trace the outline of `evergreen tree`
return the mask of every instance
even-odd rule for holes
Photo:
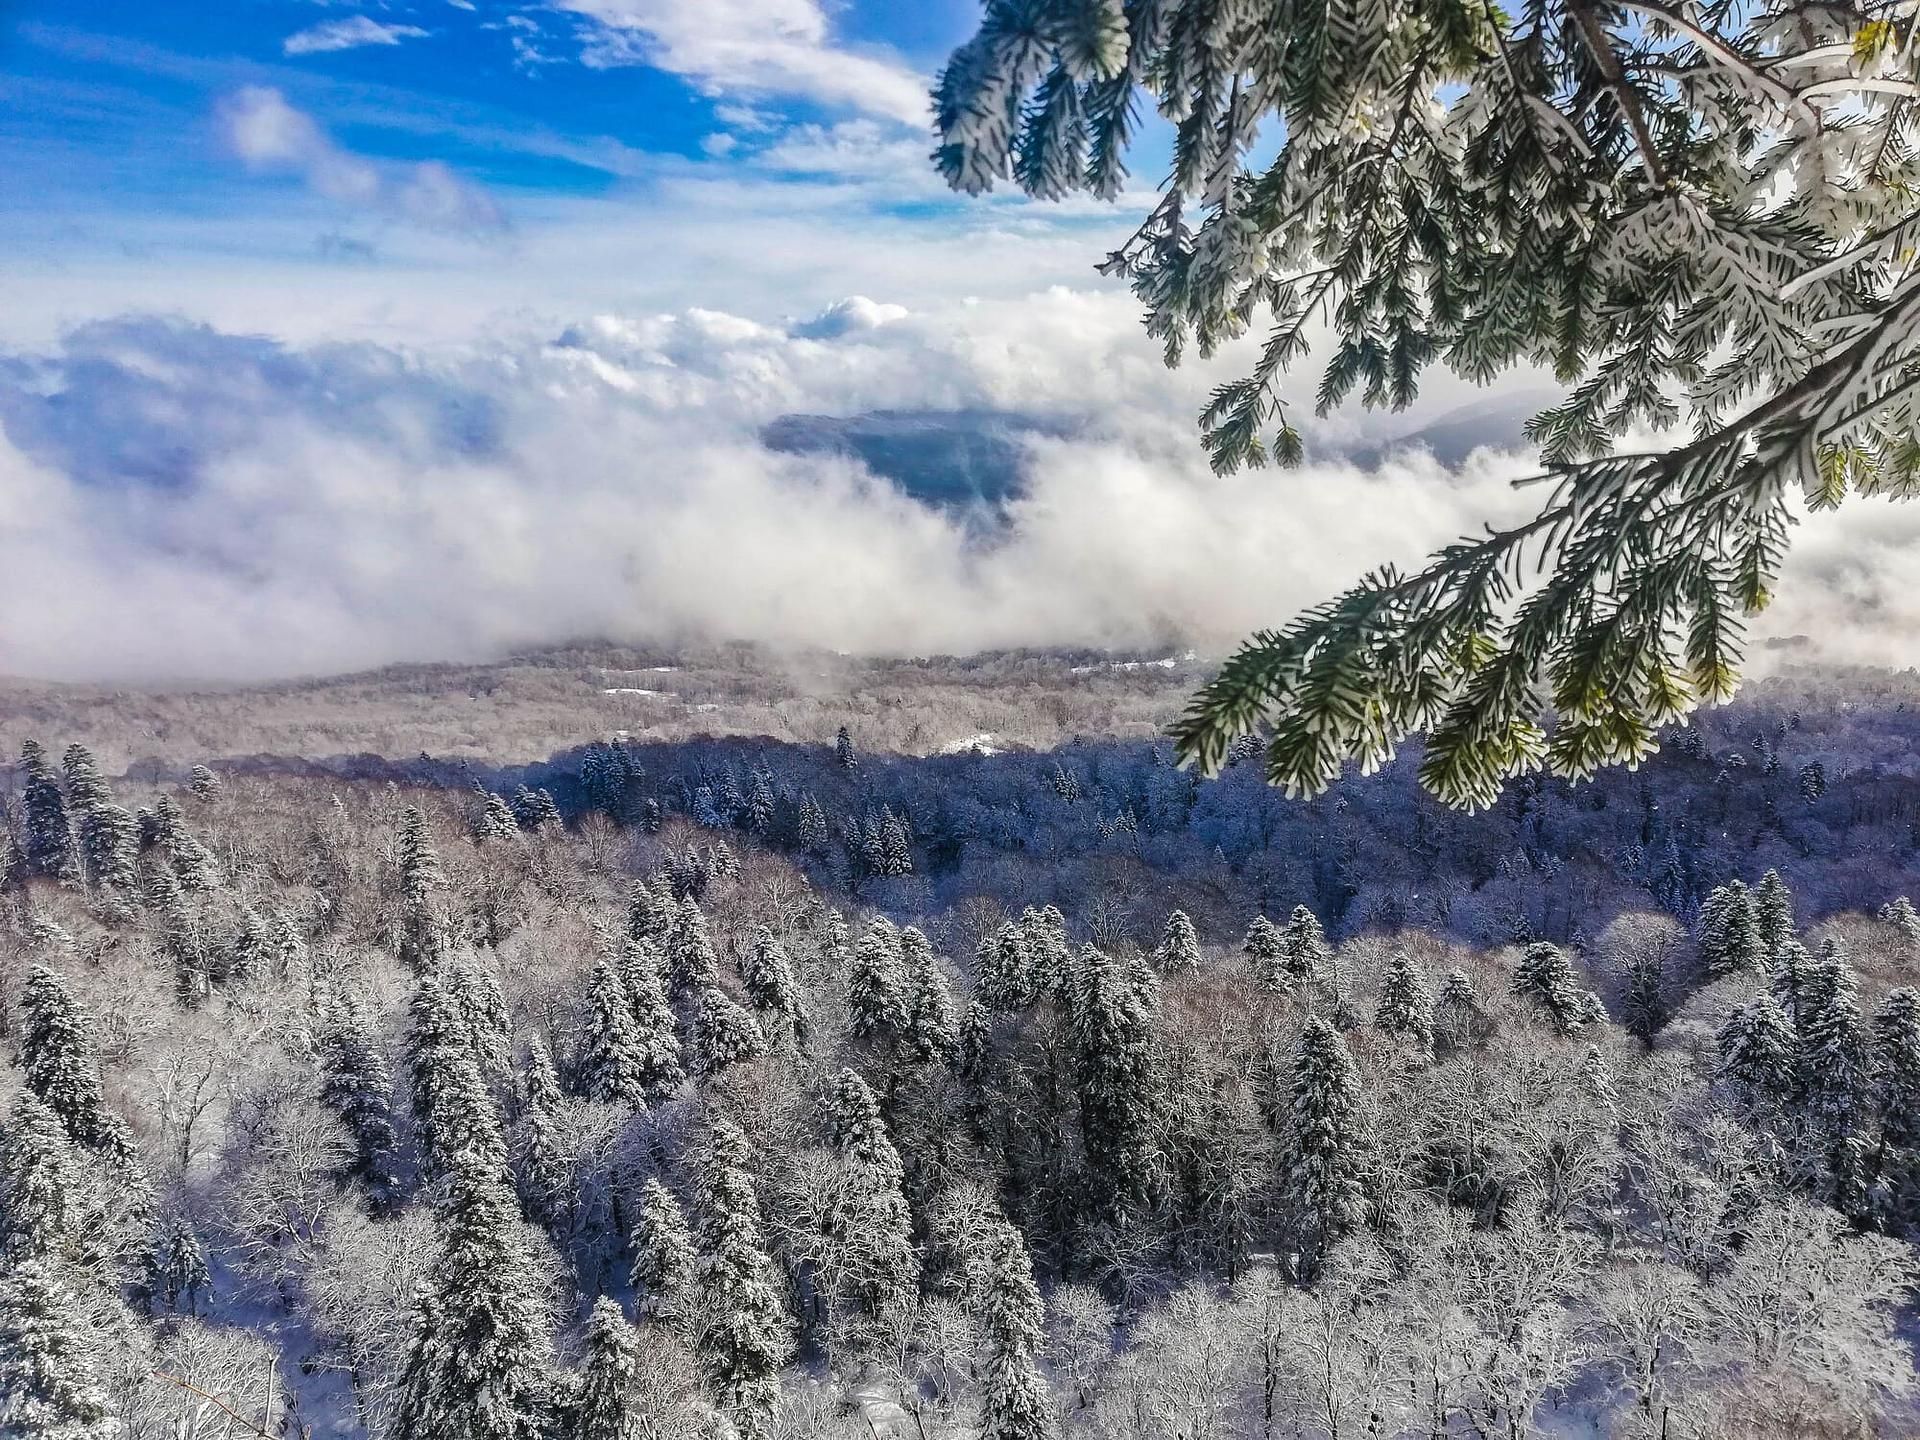
[[[432,910],[432,894],[445,885],[445,875],[424,815],[418,807],[410,805],[403,810],[395,854],[400,898],[399,947],[401,961],[411,967],[421,966],[440,950],[437,921]]]
[[[1892,1231],[1920,1222],[1920,990],[1901,986],[1888,994],[1872,1022],[1874,1066],[1881,1138],[1877,1163],[1883,1224]]]
[[[57,1115],[27,1089],[16,1095],[6,1128],[0,1135],[0,1265],[9,1257],[63,1260],[71,1258],[78,1244],[83,1208],[83,1174],[69,1138]]]
[[[1288,923],[1280,933],[1279,973],[1286,985],[1294,987],[1321,984],[1331,976],[1333,956],[1319,919],[1306,905],[1299,905],[1292,911]]]
[[[796,822],[795,836],[798,849],[805,854],[815,856],[823,854],[828,844],[830,833],[825,814],[815,797],[809,794],[802,798]]]
[[[1798,1068],[1798,1044],[1784,1013],[1771,995],[1763,991],[1730,1017],[1717,1034],[1721,1076],[1741,1086],[1752,1098],[1777,1104],[1785,1102],[1795,1091]]]
[[[642,1188],[632,1243],[634,1258],[631,1279],[639,1314],[660,1322],[693,1325],[698,1318],[692,1306],[696,1259],[692,1236],[677,1200],[657,1179],[649,1178]]]
[[[442,1246],[421,1295],[394,1427],[397,1440],[544,1440],[551,1411],[549,1338],[514,1200],[498,1177],[498,1166],[466,1151],[454,1162],[441,1218]]]
[[[586,1325],[584,1365],[579,1384],[566,1418],[567,1440],[637,1440],[642,1422],[634,1410],[639,1361],[635,1333],[615,1301],[604,1297],[597,1301]]]
[[[915,1298],[920,1264],[913,1248],[911,1216],[903,1189],[904,1165],[886,1130],[875,1095],[856,1071],[842,1070],[822,1106],[831,1146],[854,1171],[854,1213],[845,1220],[855,1249],[853,1291],[860,1304],[871,1314],[903,1310]]]
[[[983,1079],[990,1051],[993,1020],[986,1006],[977,997],[969,1000],[958,1025],[953,1067],[955,1074],[963,1080],[976,1081]]]
[[[707,1378],[724,1409],[747,1440],[763,1438],[778,1391],[778,1374],[792,1353],[792,1329],[762,1239],[758,1201],[748,1169],[749,1147],[744,1135],[729,1121],[717,1117],[710,1126],[699,1169],[695,1206],[695,1347]]]
[[[1015,1013],[1033,1003],[1034,991],[1031,961],[1024,936],[1018,927],[1009,922],[982,940],[976,954],[976,969],[979,1002],[992,1011]]]
[[[1900,896],[1881,909],[1880,918],[1897,929],[1909,941],[1920,943],[1920,913],[1907,896]]]
[[[629,988],[611,960],[603,955],[592,967],[588,985],[580,1067],[581,1081],[586,1094],[594,1100],[643,1110],[648,1102],[646,1048],[636,1020]]]
[[[532,789],[523,784],[516,787],[510,803],[510,808],[520,829],[531,832],[538,832],[544,828],[559,828],[563,822],[554,797],[545,789]]]
[[[1423,977],[1406,953],[1396,953],[1389,961],[1383,975],[1382,986],[1375,1017],[1375,1026],[1383,1032],[1408,1042],[1420,1054],[1430,1053],[1433,1045],[1433,1002]]]
[[[1701,967],[1707,976],[1717,978],[1739,973],[1759,973],[1764,969],[1765,951],[1753,896],[1741,881],[1735,880],[1713,890],[1702,904],[1697,927]]]
[[[176,997],[184,1007],[194,1008],[210,996],[212,979],[207,952],[196,913],[175,873],[164,865],[150,864],[145,878],[144,902],[160,934],[160,948],[173,966]]]
[[[1812,804],[1821,799],[1827,788],[1827,779],[1824,765],[1817,759],[1806,764],[1799,772],[1798,785],[1800,792],[1807,803]]]
[[[481,1074],[468,1021],[438,973],[430,970],[417,981],[411,1004],[411,1073],[414,1112],[418,1125],[423,1171],[430,1176],[450,1175],[462,1161],[498,1171],[506,1154],[497,1106]]]
[[[851,771],[857,767],[857,760],[848,729],[844,724],[837,729],[835,744],[836,761],[841,768]]]
[[[888,810],[884,813],[881,826],[881,874],[891,877],[913,874],[910,834],[905,820]]]
[[[59,1120],[72,1142],[82,1148],[130,1162],[134,1152],[125,1124],[107,1108],[103,1096],[91,1017],[77,1004],[61,978],[42,964],[31,967],[20,999],[25,1017],[20,1056],[26,1086]]]
[[[77,877],[79,873],[65,799],[38,743],[30,740],[23,745],[20,764],[25,776],[23,801],[24,832],[21,850],[28,874],[64,879]]]
[[[447,957],[441,971],[449,1000],[454,1004],[465,1026],[481,1081],[489,1086],[504,1084],[512,1072],[511,1023],[495,969],[474,951],[455,952]]]
[[[652,945],[629,941],[621,951],[621,972],[634,1021],[643,1089],[649,1101],[666,1098],[678,1090],[685,1078],[674,1014],[669,1004]]]
[[[1073,984],[1073,957],[1064,916],[1056,906],[1050,905],[1037,909],[1029,908],[1022,913],[1020,928],[1028,961],[1033,995],[1036,1000],[1049,999],[1061,1006],[1071,1001]]]
[[[529,1044],[520,1084],[520,1104],[515,1139],[516,1177],[524,1211],[530,1219],[553,1232],[560,1232],[569,1214],[573,1192],[572,1175],[555,1127],[562,1098],[558,1078],[546,1047],[536,1039]]]
[[[1285,974],[1281,963],[1285,948],[1281,933],[1265,915],[1257,915],[1249,926],[1241,951],[1248,956],[1256,977],[1263,987],[1277,992],[1285,989]]]
[[[922,1063],[951,1060],[958,1037],[952,997],[928,938],[917,928],[909,927],[900,934],[900,954],[907,999],[908,1024],[901,1045],[907,1056]]]
[[[769,1036],[791,1033],[797,1046],[804,1047],[808,1033],[809,1017],[787,952],[769,928],[762,927],[756,934],[739,969],[748,998]]]
[[[1852,1133],[1861,1122],[1860,1110],[1872,1089],[1872,1041],[1856,997],[1854,976],[1841,945],[1829,939],[1811,965],[1802,994],[1799,1035],[1806,1090],[1811,1110],[1832,1132]]]
[[[1162,974],[1190,973],[1199,969],[1200,948],[1192,921],[1185,911],[1177,909],[1169,913],[1160,943],[1154,953],[1154,962]]]
[[[1808,975],[1815,962],[1798,940],[1789,938],[1778,950],[1769,982],[1771,991],[1796,1029],[1801,1022],[1802,997],[1806,987]]]
[[[856,944],[848,980],[848,1005],[853,1035],[894,1047],[911,1029],[911,1006],[898,933],[882,920],[876,920]]]
[[[629,942],[663,945],[668,942],[675,929],[676,907],[671,897],[657,894],[642,881],[635,881],[628,892],[626,936]]]
[[[176,1215],[169,1221],[155,1249],[153,1272],[149,1287],[154,1298],[176,1312],[184,1305],[189,1315],[197,1315],[200,1294],[211,1291],[211,1273],[203,1245],[185,1217]]]
[[[503,796],[491,791],[482,791],[472,826],[475,838],[484,841],[498,841],[511,839],[520,832],[519,822],[512,807]]]
[[[1795,937],[1796,923],[1793,908],[1793,898],[1777,869],[1769,869],[1753,892],[1755,919],[1764,960],[1770,965],[1776,962],[1783,947]]]
[[[1158,1103],[1158,1068],[1150,1000],[1122,965],[1089,945],[1081,953],[1073,1017],[1079,1103],[1086,1161],[1115,1197],[1125,1201],[1142,1201],[1151,1190],[1158,1162],[1152,1131]]]
[[[732,1065],[764,1056],[768,1048],[765,1036],[751,1014],[735,1002],[717,985],[708,985],[699,992],[695,1004],[694,1043],[696,1064],[699,1074],[712,1076]]]
[[[1544,1011],[1557,1034],[1568,1035],[1603,1016],[1604,1011],[1596,995],[1580,987],[1570,959],[1564,950],[1547,942],[1537,942],[1526,949],[1518,965],[1512,985],[1513,992],[1531,1000]]]
[[[386,1208],[394,1198],[397,1185],[394,1167],[397,1145],[392,1117],[391,1082],[386,1061],[356,993],[345,989],[323,1013],[313,1042],[321,1069],[321,1100],[342,1120],[354,1142],[354,1155],[348,1174],[364,1188],[377,1211]]]
[[[996,1216],[986,1222],[982,1236],[978,1303],[981,1327],[987,1350],[983,1377],[984,1407],[980,1440],[1050,1440],[1055,1433],[1053,1408],[1038,1358],[1044,1343],[1044,1308],[1028,1251],[1018,1229]]]
[[[1577,1072],[1581,1089],[1592,1099],[1610,1111],[1617,1111],[1618,1095],[1611,1070],[1598,1044],[1590,1041],[1584,1051]]]
[[[210,768],[203,764],[196,764],[190,768],[188,790],[197,799],[204,802],[210,802],[218,797],[222,789],[222,784],[218,776]]]
[[[115,1433],[106,1397],[95,1377],[95,1360],[90,1351],[87,1309],[66,1282],[56,1261],[38,1257],[0,1258],[0,1435],[47,1440],[94,1440]]]
[[[667,946],[668,976],[672,992],[678,996],[690,995],[718,983],[718,965],[704,915],[697,902],[690,897],[680,902],[675,912],[673,927]]]
[[[110,788],[101,773],[93,753],[82,744],[69,744],[63,756],[62,767],[66,782],[66,800],[71,813],[80,815],[97,806],[112,803]]]
[[[1290,1135],[1286,1152],[1284,1189],[1296,1228],[1302,1272],[1311,1276],[1339,1241],[1360,1223],[1365,1203],[1362,1182],[1364,1148],[1358,1071],[1343,1039],[1325,1019],[1309,1015],[1303,1027],[1296,1056],[1290,1103]]]
[[[138,829],[133,816],[121,806],[102,802],[83,810],[78,826],[80,852],[85,878],[95,887],[127,898],[138,891]]]

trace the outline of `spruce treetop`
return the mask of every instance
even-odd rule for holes
[[[1508,778],[1544,768],[1573,777],[1651,754],[1661,726],[1736,689],[1745,621],[1770,601],[1798,498],[1818,510],[1856,494],[1904,497],[1920,487],[1920,447],[1912,444],[1920,322],[1913,100],[1920,95],[1920,47],[1906,7],[1545,0],[1505,9],[1471,0],[1249,4],[1217,0],[989,0],[979,32],[953,54],[935,86],[935,165],[953,187],[973,195],[1010,180],[1035,197],[1119,194],[1143,101],[1174,126],[1173,161],[1158,204],[1102,267],[1130,282],[1169,364],[1258,331],[1251,372],[1216,389],[1200,421],[1216,469],[1297,458],[1304,447],[1281,386],[1317,333],[1332,332],[1314,406],[1408,406],[1433,363],[1484,384],[1520,366],[1551,370],[1567,393],[1528,426],[1543,466],[1540,509],[1530,520],[1450,544],[1409,574],[1388,567],[1248,643],[1197,698],[1177,734],[1184,757],[1216,769],[1238,738],[1268,726],[1267,775],[1294,793],[1323,791],[1350,762],[1377,767],[1414,731],[1428,732],[1421,780],[1449,804],[1488,806]],[[1637,429],[1684,432],[1672,448],[1618,449],[1619,437]],[[1542,673],[1559,719],[1551,733],[1538,722]]]

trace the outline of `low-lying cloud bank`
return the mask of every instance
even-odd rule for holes
[[[551,337],[420,355],[364,343],[300,348],[177,322],[132,318],[83,326],[52,353],[0,357],[0,671],[62,679],[260,678],[333,672],[403,659],[470,659],[565,638],[740,638],[885,653],[955,652],[1009,645],[1229,644],[1255,625],[1278,623],[1380,561],[1412,562],[1433,545],[1525,509],[1507,482],[1527,470],[1524,457],[1483,450],[1454,471],[1412,452],[1367,471],[1333,461],[1224,478],[1208,473],[1191,425],[1211,373],[1162,371],[1125,297],[1052,292],[1017,303],[966,304],[927,314],[853,301],[816,320],[775,327],[712,311],[587,321]],[[844,456],[772,453],[758,437],[781,414],[853,414],[876,409],[983,409],[1041,416],[1056,433],[1027,441],[1026,486],[995,530],[913,502]],[[1810,527],[1773,631],[1809,630],[1854,657],[1899,660],[1914,620],[1913,515],[1865,506]],[[1404,430],[1469,398],[1443,385]],[[1323,440],[1354,442],[1357,432],[1328,427]]]

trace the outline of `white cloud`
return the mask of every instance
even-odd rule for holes
[[[313,192],[329,200],[356,208],[383,211],[427,228],[461,232],[498,231],[505,221],[498,207],[487,194],[437,161],[383,165],[339,146],[312,117],[292,106],[277,88],[248,85],[228,96],[220,108],[221,131],[228,149],[251,170],[298,174]]]
[[[410,38],[422,38],[430,34],[427,30],[412,25],[378,22],[362,14],[343,19],[321,23],[289,36],[283,43],[283,53],[292,56],[331,52],[366,46],[395,46]]]
[[[793,97],[920,127],[927,123],[926,80],[892,56],[847,49],[835,43],[824,6],[817,0],[556,0],[557,7],[579,15],[587,22],[582,59],[592,67],[644,64],[679,75],[710,95],[729,98]]]
[[[1057,291],[914,310],[857,297],[784,327],[714,309],[603,315],[542,336],[416,349],[341,343],[297,347],[175,322],[125,320],[81,330],[48,354],[0,354],[0,637],[0,672],[74,678],[279,675],[324,672],[406,658],[469,658],[573,636],[748,638],[870,652],[936,652],[1021,644],[1227,644],[1330,594],[1375,564],[1415,562],[1438,543],[1523,514],[1538,496],[1507,483],[1530,468],[1524,458],[1485,451],[1452,471],[1417,453],[1365,471],[1324,456],[1298,471],[1212,476],[1191,428],[1199,397],[1242,357],[1165,373],[1126,296]],[[992,532],[911,502],[843,456],[771,453],[759,430],[783,413],[845,415],[883,409],[995,410],[1031,415],[1053,434],[1027,441],[1026,490]],[[1765,633],[1812,633],[1828,652],[1912,664],[1920,564],[1920,510],[1861,503],[1806,527]],[[1419,426],[1472,393],[1437,380],[1400,428]]]

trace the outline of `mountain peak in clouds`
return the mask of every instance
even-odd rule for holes
[[[1005,410],[875,410],[845,417],[814,414],[784,414],[763,427],[760,440],[771,450],[793,454],[840,454],[855,458],[915,501],[954,511],[996,510],[1022,491],[1024,445],[1029,436],[1064,436],[1071,428],[1058,420]]]

